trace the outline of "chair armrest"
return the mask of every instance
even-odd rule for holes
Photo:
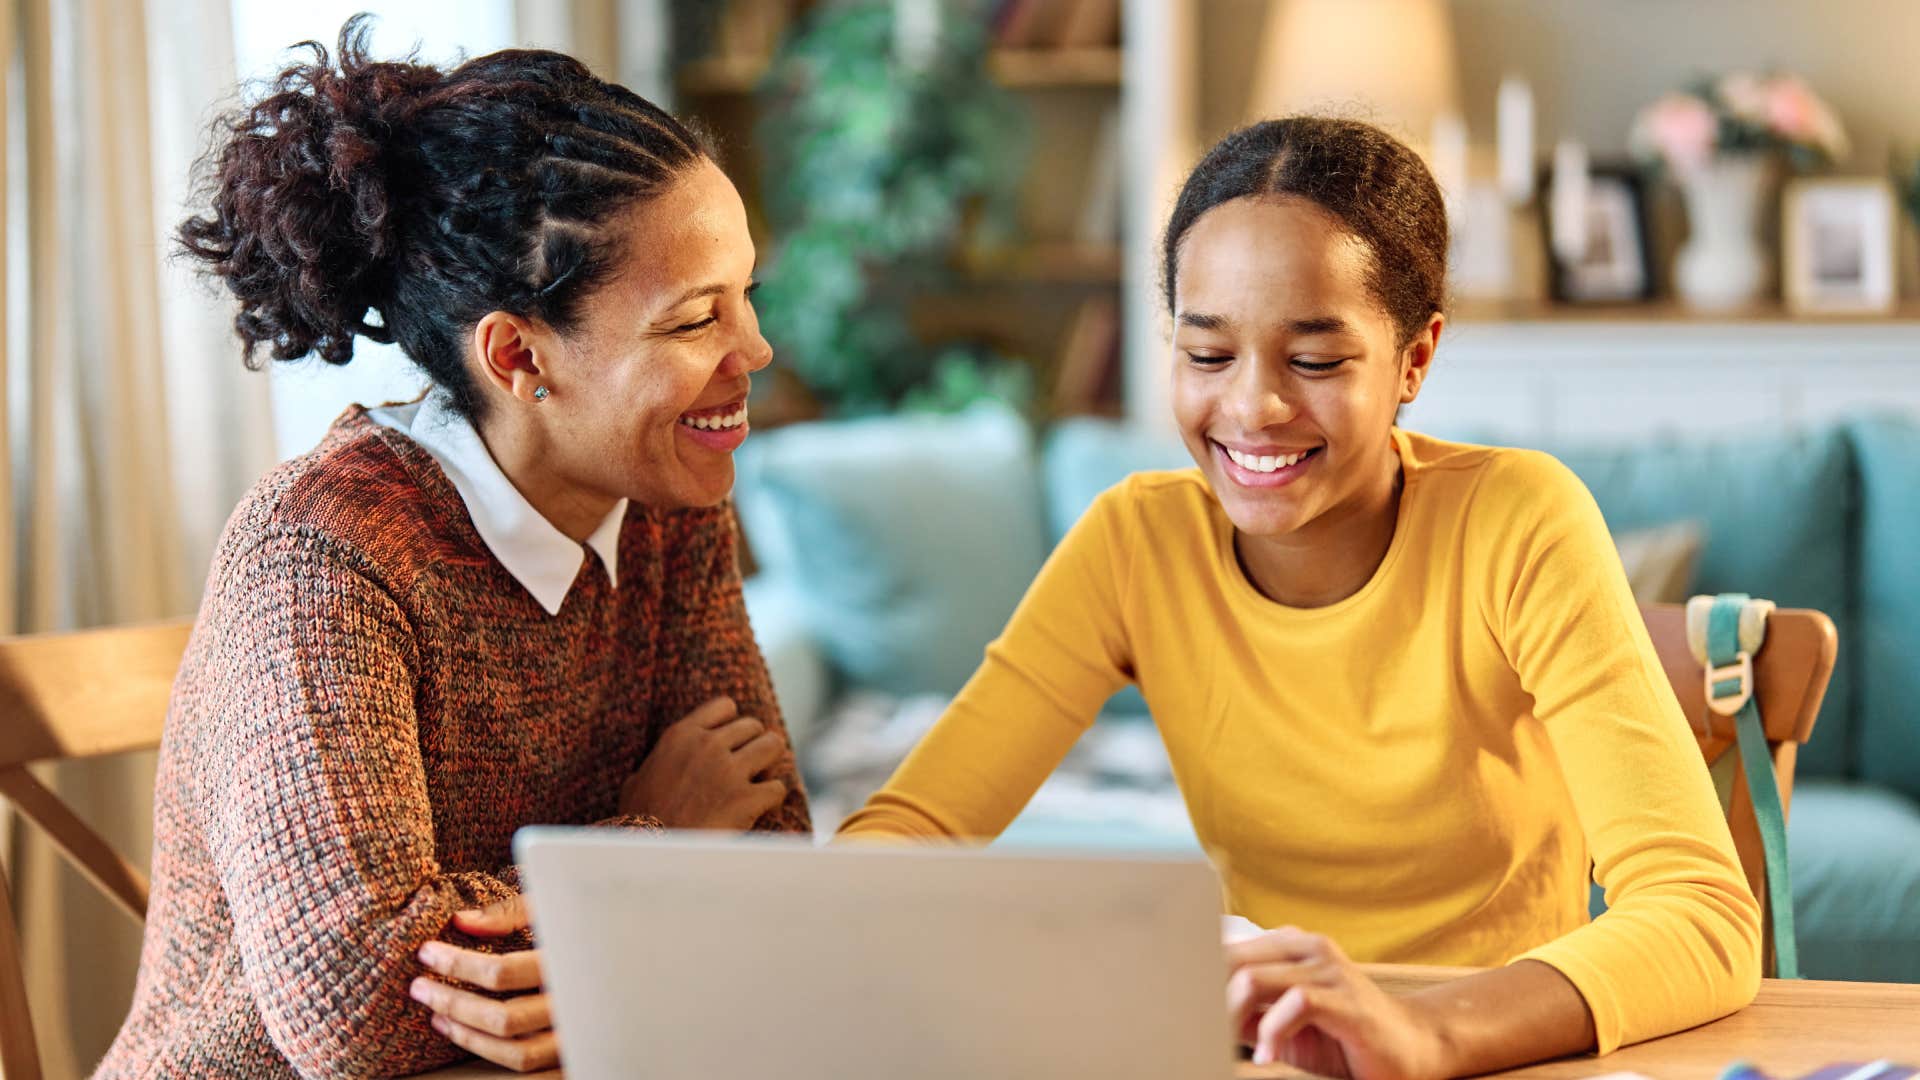
[[[831,690],[831,673],[824,655],[806,627],[801,596],[795,585],[772,574],[758,574],[743,582],[744,598],[757,642],[767,665],[790,739],[797,749],[805,745],[825,710]]]

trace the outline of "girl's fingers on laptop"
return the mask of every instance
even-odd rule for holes
[[[548,995],[543,993],[525,994],[503,1000],[487,997],[422,975],[414,980],[409,989],[410,996],[425,1005],[436,1014],[486,1034],[504,1038],[515,1038],[535,1034],[552,1027]]]
[[[1284,926],[1256,936],[1227,944],[1225,948],[1230,967],[1236,968],[1252,963],[1298,962],[1302,963],[1344,959],[1337,946],[1330,938],[1291,926]]]
[[[1233,972],[1227,983],[1227,1002],[1231,1028],[1246,1043],[1253,1044],[1262,1015],[1290,989],[1296,986],[1314,984],[1325,979],[1324,973],[1311,964],[1281,963],[1243,965]]]
[[[479,952],[436,940],[425,943],[418,952],[419,960],[431,972],[493,991],[535,990],[542,985],[538,949],[495,954]]]
[[[431,1020],[435,1030],[450,1041],[481,1058],[517,1072],[529,1072],[554,1068],[559,1064],[558,1044],[551,1030],[521,1038],[500,1038],[437,1015]]]

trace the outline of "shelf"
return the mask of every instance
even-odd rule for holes
[[[1084,48],[1076,49],[997,49],[989,55],[988,68],[995,81],[1007,89],[1029,89],[1087,87],[1118,87],[1121,79],[1122,53],[1119,48]],[[742,95],[754,92],[767,70],[767,58],[754,56],[702,58],[679,66],[677,85],[683,93],[708,96]]]
[[[712,57],[691,61],[680,66],[677,75],[677,85],[683,93],[707,95],[749,94],[756,89],[768,66],[766,58],[754,56]]]
[[[966,252],[959,258],[959,269],[971,278],[980,281],[1011,281],[1031,283],[1118,285],[1122,277],[1123,257],[1120,248],[1064,243],[1038,243],[1004,249]]]
[[[1714,312],[1698,311],[1672,299],[1635,303],[1582,305],[1536,301],[1461,301],[1449,313],[1454,325],[1557,324],[1712,326],[1721,325],[1768,324],[1816,327],[1843,325],[1893,326],[1920,323],[1920,299],[1908,298],[1887,313],[1805,314],[1788,310],[1779,300],[1769,301],[1746,308]]]
[[[1118,48],[1106,48],[997,50],[989,55],[988,69],[997,82],[1006,88],[1084,87],[1119,87],[1122,70],[1122,51]]]

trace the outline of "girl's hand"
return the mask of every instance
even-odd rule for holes
[[[1435,1080],[1448,1076],[1445,1042],[1435,1024],[1413,1002],[1387,994],[1350,961],[1329,938],[1287,926],[1225,947],[1232,971],[1226,997],[1233,1027],[1243,1043],[1253,1047],[1253,1060],[1260,1064],[1279,1062],[1324,1076],[1371,1080]]]
[[[448,1040],[479,1057],[520,1073],[557,1067],[559,1046],[552,1030],[548,996],[543,992],[538,949],[495,954],[479,952],[432,940],[421,947],[418,958],[431,973],[496,992],[519,992],[501,1001],[425,975],[413,980],[409,995],[433,1010],[432,1026]],[[456,912],[452,926],[466,933],[486,937],[506,936],[529,926],[524,898],[515,895],[477,911]]]
[[[740,716],[737,705],[727,697],[710,700],[664,731],[639,768],[623,785],[619,802],[621,813],[651,815],[668,827],[745,830],[786,799],[789,787],[778,776],[792,769],[792,753],[784,737],[755,718]]]

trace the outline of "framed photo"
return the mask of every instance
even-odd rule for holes
[[[1655,293],[1655,282],[1643,177],[1637,168],[1626,164],[1604,164],[1591,166],[1583,210],[1576,216],[1583,224],[1583,237],[1568,245],[1555,236],[1555,201],[1551,169],[1542,178],[1543,232],[1546,238],[1551,298],[1562,303],[1624,303],[1651,300]],[[1567,260],[1556,253],[1570,248],[1581,252],[1577,259]]]
[[[1784,295],[1790,310],[1805,314],[1855,314],[1889,312],[1897,301],[1895,246],[1896,238],[1896,203],[1891,185],[1882,178],[1800,180],[1790,183],[1785,192],[1782,223]]]

